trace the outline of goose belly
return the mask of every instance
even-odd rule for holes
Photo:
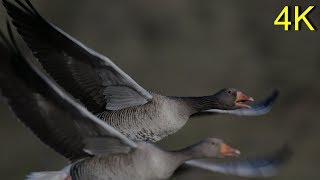
[[[170,135],[175,133],[183,127],[186,123],[188,119],[188,117],[184,118],[182,117],[172,116],[167,114],[163,114],[150,120],[148,124],[150,128],[149,129],[150,132],[152,132],[152,136],[150,138],[146,139],[141,139],[145,141],[155,142],[159,141],[164,138]],[[144,138],[143,135],[142,137],[138,137],[140,138]]]
[[[149,105],[149,107],[139,108],[138,107],[125,109],[118,111],[105,111],[97,116],[112,126],[132,140],[139,141],[144,141],[155,142],[160,140],[176,132],[183,127],[188,120],[189,116],[179,112],[179,109],[174,106],[175,105],[167,105],[155,106]]]
[[[119,156],[98,157],[98,156],[80,161],[72,165],[70,172],[72,179],[73,180],[87,180],[91,179],[98,180],[116,180],[137,179],[141,179],[141,177],[138,177],[136,173],[135,176],[132,176],[134,171],[135,171],[134,167],[132,165],[132,161],[125,155],[117,155]]]
[[[162,179],[166,179],[170,177],[174,170],[168,170],[163,166],[165,162],[159,158],[146,157],[142,155],[136,156],[132,156],[132,154],[120,154],[103,157],[104,156],[97,157],[97,156],[89,159],[83,160],[74,164],[71,168],[70,173],[73,180],[87,180],[91,179],[98,180],[147,180]]]

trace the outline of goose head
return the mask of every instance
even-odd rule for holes
[[[240,151],[231,147],[223,142],[221,139],[213,138],[207,138],[203,140],[200,143],[195,146],[193,150],[198,152],[195,154],[200,154],[205,158],[220,157],[218,158],[229,157],[240,156]]]
[[[229,109],[227,110],[233,109],[246,108],[250,108],[250,106],[244,103],[249,102],[253,102],[254,100],[253,98],[246,95],[240,91],[234,88],[225,88],[213,95],[216,99],[218,103],[219,109]]]

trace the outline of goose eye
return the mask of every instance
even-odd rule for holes
[[[230,91],[229,89],[228,94],[231,95],[232,93],[231,89]]]

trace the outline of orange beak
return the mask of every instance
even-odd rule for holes
[[[220,149],[220,153],[222,157],[227,157],[238,156],[240,155],[240,151],[236,149],[232,148],[229,146],[225,144],[221,144]]]
[[[235,106],[238,108],[250,108],[252,107],[246,104],[243,103],[249,101],[252,102],[255,100],[251,97],[247,96],[243,93],[241,91],[237,91],[236,94],[236,99]]]

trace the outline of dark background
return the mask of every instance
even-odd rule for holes
[[[288,140],[294,150],[294,156],[277,177],[271,178],[280,180],[301,178],[318,179],[320,175],[319,137],[320,133],[319,111],[320,89],[319,79],[320,75],[320,63],[319,30],[310,33],[302,23],[302,31],[284,32],[282,27],[274,27],[272,23],[285,5],[316,5],[316,9],[310,14],[310,18],[316,27],[320,25],[320,5],[310,1],[249,1],[227,0],[220,1],[202,0],[164,0],[160,1],[138,0],[128,2],[123,0],[111,1],[104,0],[48,1],[31,1],[44,17],[87,45],[110,58],[141,85],[146,89],[166,95],[197,96],[211,94],[225,87],[236,87],[257,100],[261,100],[275,88],[279,88],[281,95],[270,114],[264,116],[256,117],[217,116],[191,119],[183,129],[161,142],[161,146],[168,149],[182,148],[208,136],[219,137],[242,151],[242,158],[262,155],[278,148]],[[0,179],[23,179],[26,174],[32,171],[58,170],[68,163],[65,159],[45,146],[17,121],[1,99],[0,108],[0,150]],[[192,171],[180,179],[244,179],[203,171]],[[1,7],[1,25],[4,29],[6,13]]]

